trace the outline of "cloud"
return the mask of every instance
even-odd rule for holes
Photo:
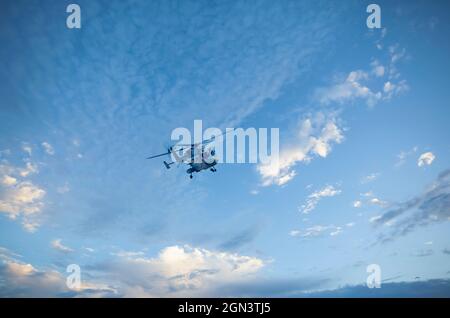
[[[418,151],[418,147],[416,146],[411,149],[407,151],[401,151],[397,156],[398,160],[395,165],[397,167],[401,166],[402,165],[406,162],[407,157],[408,157],[417,152]]]
[[[382,207],[387,207],[389,203],[375,196],[375,194],[371,191],[367,191],[369,192],[361,193],[360,195],[360,199],[353,202],[353,207],[357,208],[361,208],[364,204],[367,205],[376,205]]]
[[[424,257],[433,255],[434,253],[432,249],[421,249],[423,250],[419,250],[411,254],[414,256],[419,257]]]
[[[259,258],[229,253],[190,247],[186,246],[170,246],[162,249],[156,257],[146,257],[144,253],[123,251],[112,255],[112,259],[95,265],[82,266],[81,287],[76,290],[70,290],[66,287],[64,275],[55,270],[38,270],[32,265],[18,261],[6,254],[7,249],[0,249],[0,260],[3,259],[3,264],[0,263],[0,276],[3,280],[0,292],[0,297],[50,297],[54,296],[65,297],[103,297],[107,296],[120,297],[205,297],[209,295],[223,295],[223,289],[227,288],[231,289],[236,284],[254,284],[257,274],[266,263]]]
[[[260,279],[255,281],[243,282],[239,282],[220,287],[220,292],[211,295],[211,297],[222,297],[226,296],[237,297],[302,297],[306,292],[321,289],[329,283],[330,279],[318,277],[298,278],[289,277],[288,279],[281,278],[277,279]]]
[[[425,297],[430,298],[446,298],[450,297],[450,280],[446,279],[431,279],[433,280],[419,281],[412,281],[398,282],[382,283],[381,288],[369,288],[365,285],[347,286],[332,290],[303,294],[308,297],[331,297],[338,298],[344,297],[370,298],[376,297],[385,298],[399,298],[397,297],[421,298]]]
[[[102,297],[115,295],[115,290],[105,285],[86,282],[83,278],[83,274],[81,277],[81,286],[77,289],[69,289],[66,284],[66,277],[56,270],[39,269],[31,264],[19,261],[15,258],[17,255],[4,248],[0,247],[0,283],[2,287],[0,290],[0,297],[36,297],[40,298],[45,297]]]
[[[54,155],[55,153],[54,149],[51,144],[50,144],[47,142],[43,142],[42,145],[46,153],[50,155]]]
[[[4,175],[2,180],[1,183],[6,186],[12,186],[16,184],[17,183],[17,179],[13,177],[6,175]]]
[[[0,288],[0,297],[54,297],[60,292],[67,291],[63,277],[56,271],[39,271],[31,264],[25,263],[17,260],[18,255],[9,251],[9,250],[0,246],[0,284],[3,288]]]
[[[311,238],[320,237],[326,234],[330,235],[331,236],[335,236],[342,233],[343,231],[342,227],[333,225],[329,225],[325,226],[321,225],[314,225],[316,226],[309,227],[304,230],[294,230],[290,231],[289,235],[293,237],[307,238]]]
[[[381,101],[390,99],[394,96],[399,95],[407,91],[409,87],[406,80],[400,78],[400,74],[397,69],[397,63],[405,58],[406,54],[405,49],[400,49],[398,45],[394,45],[389,48],[389,61],[386,62],[386,66],[382,65],[377,59],[370,63],[370,70],[356,70],[349,72],[346,77],[329,86],[316,89],[314,96],[316,100],[322,104],[338,103],[341,104],[355,101],[359,99],[365,101],[370,108]],[[379,81],[384,84],[379,87]]]
[[[387,206],[388,203],[387,202],[375,197],[371,198],[368,202],[373,205],[377,205],[383,207]]]
[[[358,208],[362,207],[362,201],[358,200],[357,200],[353,202],[353,207]]]
[[[342,103],[360,98],[365,100],[369,106],[375,105],[382,97],[382,93],[373,91],[362,83],[369,80],[369,75],[367,72],[360,70],[356,70],[349,73],[343,82],[324,88],[317,89],[316,96],[320,103],[327,104],[334,102]]]
[[[44,206],[43,200],[46,194],[45,190],[34,184],[30,181],[18,179],[27,176],[32,173],[37,173],[37,168],[28,161],[25,168],[20,168],[9,165],[0,165],[0,178],[2,182],[0,184],[0,212],[5,213],[10,219],[20,219],[25,229],[32,232],[39,226],[38,217]]]
[[[435,155],[431,152],[426,152],[422,154],[421,154],[419,158],[418,159],[417,163],[418,167],[421,167],[427,165],[431,165],[435,158]]]
[[[338,125],[335,114],[331,114],[317,113],[302,120],[298,130],[295,134],[296,138],[289,147],[281,150],[279,160],[275,160],[267,164],[258,164],[257,169],[262,179],[262,186],[268,186],[273,184],[281,186],[285,184],[295,177],[296,172],[293,168],[299,162],[307,163],[317,156],[324,158],[328,156],[332,149],[334,143],[340,144],[344,138],[342,130]]]
[[[32,174],[38,173],[38,170],[37,165],[34,164],[30,162],[26,162],[26,164],[24,168],[19,169],[19,173],[21,177],[26,177]]]
[[[32,155],[32,147],[27,143],[22,143],[22,150],[30,156]]]
[[[0,266],[0,277],[2,277],[2,287],[0,290],[0,297],[54,297],[63,292],[67,291],[64,278],[57,271],[39,271],[30,264],[25,264],[13,261],[4,261]]]
[[[32,221],[33,217],[34,216],[42,211],[43,205],[42,199],[45,195],[45,191],[30,182],[24,181],[12,187],[7,188],[2,194],[0,198],[0,211],[6,213],[11,219],[15,219],[19,217],[23,217],[23,224],[25,228],[31,231],[35,230],[38,224]]]
[[[362,178],[361,183],[364,184],[369,183],[376,180],[380,175],[380,173],[372,173]]]
[[[313,209],[314,210],[321,199],[327,197],[332,197],[340,194],[341,190],[340,189],[336,189],[333,185],[328,185],[323,188],[314,192],[309,195],[305,203],[299,209],[301,213],[306,214],[310,213]]]
[[[377,225],[391,225],[391,232],[380,237],[380,241],[385,242],[391,240],[395,237],[400,235],[404,235],[412,231],[418,227],[422,227],[434,223],[450,221],[450,170],[445,170],[438,176],[429,189],[418,195],[406,201],[394,204],[392,204],[393,208],[374,218],[372,222]]]
[[[53,248],[64,253],[74,252],[72,251],[74,250],[66,246],[61,243],[62,240],[60,239],[56,239],[51,242],[52,249]]]
[[[177,297],[188,297],[205,296],[216,293],[217,286],[222,286],[240,282],[251,281],[256,273],[264,266],[264,261],[258,258],[223,252],[212,251],[200,248],[193,248],[189,246],[170,246],[161,250],[157,257],[151,258],[140,255],[127,255],[119,256],[109,264],[102,264],[99,268],[107,281],[113,280],[115,286],[119,286],[120,293],[126,297],[130,296]]]
[[[258,229],[256,227],[252,227],[244,230],[237,234],[233,236],[224,242],[219,245],[219,249],[224,250],[229,250],[236,249],[244,245],[249,243],[254,240],[258,233]]]
[[[371,64],[372,69],[372,73],[377,77],[382,77],[385,73],[385,68],[384,66],[380,64],[378,60],[374,60]]]

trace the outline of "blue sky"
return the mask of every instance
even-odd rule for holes
[[[367,29],[367,1],[280,1],[80,1],[82,29],[66,28],[66,1],[2,1],[0,24],[0,110],[0,296],[244,296],[365,295],[366,265],[377,264],[381,266],[386,295],[406,295],[423,285],[444,281],[432,295],[449,296],[450,145],[449,110],[449,7],[445,1],[378,1],[382,11],[382,29]],[[259,164],[221,164],[217,173],[201,172],[190,181],[184,167],[166,170],[160,160],[144,160],[149,155],[163,152],[175,127],[193,128],[193,120],[202,119],[204,127],[280,128],[280,170]],[[81,269],[82,287],[74,291],[66,288],[66,266],[77,263]]]

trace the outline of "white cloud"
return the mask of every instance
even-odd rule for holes
[[[17,183],[17,179],[8,175],[4,175],[2,181],[1,181],[3,185],[7,186],[11,186],[16,184]]]
[[[374,195],[373,191],[368,191],[364,193],[359,194],[363,197],[370,197],[374,196]]]
[[[332,102],[336,102],[341,103],[359,98],[364,99],[369,106],[375,105],[382,97],[382,93],[373,91],[362,83],[365,81],[369,80],[369,75],[367,72],[360,70],[351,71],[343,82],[326,88],[321,88],[317,90],[316,95],[320,103],[324,104],[328,104]]]
[[[383,89],[385,96],[386,99],[390,99],[392,96],[400,94],[407,91],[410,87],[407,85],[405,80],[402,80],[395,84],[390,81],[385,82]]]
[[[415,146],[413,148],[407,151],[401,151],[397,156],[398,160],[395,165],[397,167],[401,166],[402,165],[406,162],[407,157],[408,157],[413,154],[417,152],[419,147]]]
[[[62,244],[61,239],[56,239],[51,242],[51,246],[55,249],[62,252],[66,253],[73,252],[73,249],[70,248]]]
[[[29,176],[29,175],[37,173],[38,171],[37,165],[34,164],[30,162],[26,162],[26,164],[25,168],[21,168],[19,171],[20,176],[25,177]]]
[[[274,184],[281,186],[292,180],[295,176],[296,172],[293,168],[297,163],[302,162],[306,163],[312,160],[313,157],[318,156],[323,158],[327,157],[331,151],[333,143],[340,143],[344,140],[342,129],[338,127],[336,117],[332,114],[326,115],[322,113],[318,113],[301,121],[300,126],[295,139],[291,146],[281,151],[278,161],[274,160],[268,164],[258,164],[257,169],[262,179],[262,186],[268,186]]]
[[[386,207],[388,204],[388,202],[382,200],[376,197],[372,190],[367,192],[363,193],[360,194],[361,199],[353,202],[353,207],[357,208],[361,208],[364,204],[377,205],[381,207]]]
[[[361,183],[365,184],[376,180],[380,175],[380,173],[372,173],[362,178]]]
[[[119,256],[118,261],[110,270],[111,276],[116,277],[119,271],[124,276],[122,282],[116,282],[124,292],[124,296],[140,296],[155,297],[168,296],[172,297],[201,296],[210,295],[219,286],[247,281],[264,266],[264,262],[258,258],[223,252],[212,251],[200,248],[193,248],[189,246],[169,246],[160,251],[156,258],[148,258],[144,256]]]
[[[66,285],[65,275],[53,270],[39,270],[32,265],[15,260],[12,253],[0,247],[0,277],[2,277],[2,287],[0,291],[0,297],[45,297],[66,295],[86,297],[91,296],[154,297],[181,297],[232,296],[223,293],[230,286],[232,291],[240,284],[252,284],[258,281],[258,273],[265,266],[266,262],[256,257],[246,256],[230,253],[190,247],[191,246],[169,246],[163,249],[154,257],[147,257],[145,253],[124,251],[120,253],[113,254],[109,260],[85,270],[85,275],[82,275],[82,286],[75,290],[69,290]],[[88,271],[95,271],[94,275]]]
[[[36,166],[29,162],[28,161],[25,168],[19,168],[9,165],[0,165],[0,180],[2,181],[0,184],[0,212],[5,213],[10,219],[21,219],[23,227],[32,233],[39,225],[37,218],[44,206],[43,199],[46,193],[43,189],[35,185],[30,181],[18,179],[28,176],[29,174],[38,172]]]
[[[427,165],[431,165],[432,163],[435,159],[435,155],[431,152],[426,152],[422,154],[421,154],[419,158],[418,157],[417,165],[420,167]]]
[[[382,217],[382,215],[377,215],[372,217],[369,219],[369,223],[370,221],[371,223],[379,221]]]
[[[0,263],[0,275],[2,278],[2,287],[0,290],[0,297],[53,297],[58,295],[58,293],[68,291],[65,285],[65,280],[62,275],[55,271],[40,271],[30,264],[24,263],[8,258]]]
[[[42,145],[46,153],[50,155],[54,155],[55,153],[54,149],[51,144],[50,144],[47,142],[43,142]]]
[[[76,289],[69,289],[66,284],[66,277],[56,270],[41,270],[30,264],[19,261],[15,258],[17,254],[12,253],[6,249],[0,247],[0,276],[2,279],[2,287],[0,290],[0,297],[60,297],[64,295],[69,295],[87,297],[91,297],[114,296],[115,290],[103,284],[92,283],[82,279],[80,288]]]
[[[10,262],[8,264],[7,262],[8,270],[8,271],[12,274],[16,276],[25,276],[29,275],[35,271],[34,267],[30,264],[22,264],[18,263]]]
[[[397,46],[391,46],[389,50],[390,58],[386,63],[386,67],[377,60],[370,62],[370,70],[356,70],[352,71],[344,78],[327,87],[323,87],[316,90],[315,96],[318,101],[323,104],[351,102],[358,99],[364,100],[370,108],[382,100],[389,100],[394,96],[403,93],[409,89],[406,80],[400,78],[400,74],[397,69],[396,64],[406,56],[405,50],[401,49]],[[379,80],[388,77],[380,88]]]
[[[389,47],[389,51],[391,58],[391,63],[395,63],[394,64],[399,61],[405,57],[406,57],[406,50],[403,48],[399,48],[399,46],[397,45],[393,45]]]
[[[384,85],[383,90],[386,93],[388,93],[394,90],[395,87],[396,86],[389,81],[386,81]]]
[[[15,219],[21,215],[24,227],[30,231],[34,231],[38,225],[34,217],[41,212],[43,205],[42,200],[46,193],[44,190],[27,181],[23,181],[15,186],[7,188],[0,197],[0,212],[6,213],[11,219]]]
[[[245,256],[241,256],[224,252],[216,252],[198,248],[194,248],[187,246],[170,246],[162,250],[159,254],[157,258],[127,258],[133,262],[144,263],[152,267],[165,276],[170,277],[181,275],[202,269],[208,269],[215,268],[220,275],[222,279],[254,273],[263,267],[263,261],[257,258]]]
[[[371,63],[372,68],[372,72],[376,77],[380,77],[384,76],[385,72],[385,67],[382,65],[376,60]]]
[[[379,199],[379,198],[374,197],[369,200],[369,203],[383,207],[387,206],[387,202]]]
[[[28,154],[30,157],[32,154],[32,150],[31,146],[27,143],[22,143],[22,150]]]
[[[328,234],[331,236],[335,236],[340,234],[343,232],[342,227],[333,225],[326,225],[328,226],[320,225],[314,225],[316,226],[309,227],[302,231],[303,230],[294,230],[290,231],[289,235],[294,237],[307,238],[313,238],[322,236],[326,234]]]
[[[59,187],[56,189],[58,193],[62,194],[66,193],[70,191],[70,188],[68,184],[66,182],[64,185]]]
[[[330,236],[334,236],[338,235],[342,233],[342,228],[340,227],[336,227],[330,234]]]
[[[143,256],[146,254],[142,251],[121,251],[117,252],[111,253],[111,255],[115,255],[116,256],[128,258],[133,257]]]
[[[317,205],[322,198],[327,197],[332,197],[337,195],[341,193],[341,189],[336,189],[335,187],[331,185],[330,185],[325,186],[325,187],[310,194],[307,199],[305,204],[302,205],[299,209],[303,214],[307,214],[314,210]]]

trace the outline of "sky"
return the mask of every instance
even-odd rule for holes
[[[368,1],[76,1],[81,9],[81,29],[69,29],[66,25],[68,1],[6,1],[0,3],[0,258],[0,297],[226,297],[230,296],[283,297],[361,297],[450,296],[450,120],[449,3],[445,1],[376,1],[381,9],[381,28],[369,29],[366,24]],[[190,180],[184,165],[167,170],[160,159],[146,160],[147,156],[164,152],[171,143],[171,131],[179,126],[192,129],[195,119],[201,119],[204,127],[280,128],[280,160],[276,167],[271,164],[218,164],[217,172],[203,171]],[[369,289],[366,285],[369,264],[377,264],[381,271],[381,288]],[[74,289],[66,285],[70,263],[81,269],[81,285]]]

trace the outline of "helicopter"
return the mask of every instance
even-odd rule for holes
[[[217,165],[218,161],[215,157],[215,151],[214,147],[208,147],[206,146],[215,140],[215,135],[209,139],[197,143],[189,144],[177,144],[167,148],[167,152],[160,154],[148,157],[145,159],[152,159],[169,155],[171,155],[175,160],[168,162],[164,160],[163,162],[166,169],[170,169],[171,165],[178,163],[185,163],[191,167],[186,170],[191,180],[193,177],[193,173],[197,173],[208,169],[212,172],[216,172],[218,170],[214,167]]]

